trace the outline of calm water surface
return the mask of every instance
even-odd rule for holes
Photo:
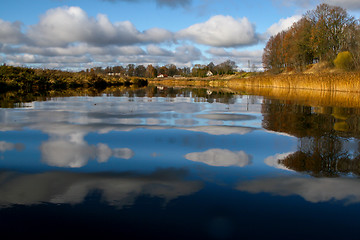
[[[360,109],[302,105],[258,96],[247,96],[200,89],[162,89],[150,88],[136,91],[125,91],[107,95],[51,98],[46,101],[33,101],[16,105],[12,108],[0,108],[0,230],[3,235],[49,237],[115,236],[125,239],[360,239],[360,150],[359,146],[360,126]]]

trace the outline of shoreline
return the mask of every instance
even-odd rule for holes
[[[215,77],[195,78],[189,77],[177,78],[149,79],[149,84],[156,85],[179,86],[219,87],[227,87],[231,88],[250,87],[256,87],[292,89],[331,91],[354,92],[360,92],[360,72],[325,73],[302,73],[286,74],[286,73],[275,75],[265,74],[261,74],[248,77],[242,77],[238,75],[214,76]]]
[[[149,85],[176,87],[197,87],[220,88],[224,88],[230,91],[239,92],[251,95],[259,95],[270,98],[275,98],[286,101],[295,101],[304,104],[316,107],[330,106],[341,107],[360,107],[360,72],[351,72],[347,73],[304,73],[290,74],[268,75],[261,75],[242,78],[236,75],[216,78],[188,79],[175,79],[149,80]]]

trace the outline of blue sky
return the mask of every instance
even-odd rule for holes
[[[2,0],[0,11],[0,63],[25,66],[61,69],[76,70],[100,66],[109,66],[134,64],[155,65],[175,64],[179,67],[190,67],[196,64],[220,63],[229,59],[235,61],[240,68],[245,69],[249,61],[260,68],[262,51],[269,36],[287,28],[304,13],[322,2],[346,8],[351,15],[359,18],[360,8],[360,1],[356,0],[238,0],[111,0]]]

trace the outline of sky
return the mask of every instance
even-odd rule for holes
[[[326,3],[347,8],[349,15],[360,18],[360,0],[354,0],[180,0],[7,0],[2,0],[0,11],[0,64],[76,71],[94,67],[119,66],[127,66],[128,64],[161,66],[174,63],[177,67],[191,67],[197,64],[221,63],[229,60],[234,61],[239,69],[247,70],[249,66],[262,67],[261,58],[264,47],[270,36],[288,28],[309,10],[315,9],[317,4]]]

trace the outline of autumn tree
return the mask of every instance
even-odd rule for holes
[[[170,65],[167,65],[168,73],[169,76],[173,76],[178,74],[178,71],[176,65],[172,64],[168,64]]]
[[[146,69],[145,77],[151,78],[155,78],[157,76],[157,72],[156,68],[155,68],[150,64],[149,64]]]
[[[145,77],[146,72],[146,68],[142,65],[138,65],[138,67],[137,65],[134,71],[134,75],[138,77]]]
[[[217,74],[223,75],[224,74],[234,74],[234,71],[235,73],[237,67],[235,62],[230,60],[224,61],[226,62],[221,63],[213,68],[216,70]],[[208,67],[207,70],[208,72]]]
[[[293,24],[291,28],[287,30],[270,37],[264,49],[263,58],[263,65],[266,70],[277,73],[286,69],[292,69],[303,70],[307,65],[311,64],[316,60],[332,62],[339,52],[350,51],[354,58],[355,66],[359,68],[360,52],[360,39],[359,35],[360,31],[358,21],[353,17],[349,15],[345,9],[335,6],[331,6],[327,4],[319,4],[315,10],[309,11],[297,22]]]
[[[297,22],[285,33],[283,42],[284,54],[284,60],[286,67],[292,69],[301,70],[300,71],[304,69],[306,65],[311,64],[313,61],[314,56],[313,51],[311,45],[311,22],[307,18],[303,17],[302,19]]]
[[[275,73],[278,73],[282,71],[282,70],[285,66],[285,59],[283,43],[284,37],[286,33],[287,32],[281,32],[274,36],[271,36],[265,47],[264,52],[262,58],[263,64],[265,69]]]
[[[124,67],[120,66],[114,66],[113,68],[113,72],[116,73],[118,73],[122,75],[125,75],[126,71],[126,69]]]
[[[128,76],[134,76],[135,70],[135,65],[133,64],[128,64],[126,68],[126,72]]]
[[[312,44],[315,55],[317,57],[321,60],[332,60],[336,57],[339,52],[348,48],[348,43],[347,38],[349,38],[352,30],[356,24],[355,18],[349,15],[346,10],[340,7],[335,6],[331,6],[327,4],[319,4],[315,10],[307,12],[305,16],[313,25],[311,39],[312,37]]]
[[[192,76],[197,77],[205,77],[208,70],[206,65],[199,64],[195,64],[193,68],[192,69]]]

